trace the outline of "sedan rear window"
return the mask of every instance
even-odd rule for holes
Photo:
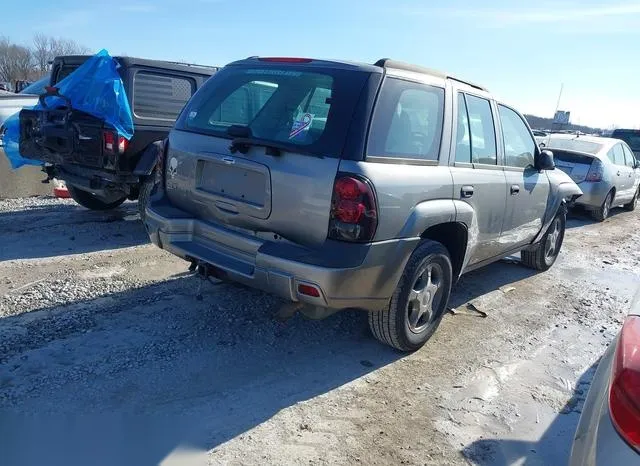
[[[596,155],[601,151],[604,145],[578,138],[569,139],[551,138],[548,144],[548,149],[562,149],[591,154]]]
[[[242,126],[249,129],[251,137],[288,145],[295,151],[297,147],[319,155],[340,156],[357,100],[369,74],[362,72],[329,68],[294,66],[256,68],[244,65],[227,67],[212,77],[188,104],[176,127],[180,129],[230,138],[228,131],[231,126]]]

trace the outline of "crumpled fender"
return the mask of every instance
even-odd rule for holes
[[[534,244],[540,241],[545,232],[546,232],[557,213],[559,208],[573,201],[584,193],[579,186],[566,174],[560,170],[549,170],[547,174],[549,181],[550,190],[545,211],[543,226],[533,242]]]

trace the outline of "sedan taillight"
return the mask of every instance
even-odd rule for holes
[[[609,404],[612,421],[618,432],[631,446],[640,451],[640,316],[629,316],[623,326],[616,349],[609,396]]]
[[[603,176],[604,172],[604,165],[600,160],[594,159],[591,164],[590,168],[585,178],[586,181],[597,182],[602,181]]]

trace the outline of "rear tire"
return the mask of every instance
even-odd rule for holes
[[[543,236],[540,242],[530,249],[521,251],[521,263],[526,266],[539,271],[546,271],[554,264],[558,256],[563,242],[566,226],[566,211],[562,207],[553,220],[547,231]]]
[[[79,204],[88,209],[93,210],[101,211],[114,209],[122,204],[126,200],[126,196],[123,197],[111,202],[106,202],[100,199],[88,192],[74,187],[68,184],[67,188],[72,198]]]
[[[156,172],[154,171],[150,176],[145,177],[141,183],[140,188],[138,199],[138,209],[141,221],[144,225],[146,214],[146,208],[148,204],[149,199],[156,184]]]
[[[401,351],[414,351],[422,347],[435,332],[446,310],[452,286],[452,266],[448,250],[439,243],[424,239],[411,255],[396,289],[391,299],[388,310],[369,312],[369,326],[375,338],[388,345]]]
[[[631,201],[623,206],[627,211],[633,211],[636,209],[638,201],[638,197],[640,194],[640,188],[639,188],[634,195],[634,196]]]
[[[595,220],[599,222],[603,222],[609,215],[611,207],[613,201],[614,193],[612,189],[607,195],[602,205],[597,209],[592,211],[592,216]]]

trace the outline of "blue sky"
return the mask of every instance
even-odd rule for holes
[[[95,2],[76,0],[30,0],[0,11],[0,34],[27,45],[36,32],[73,39],[95,50],[106,48],[110,53],[218,65],[251,55],[280,55],[343,59],[372,62],[382,57],[390,57],[442,70],[484,85],[500,98],[524,112],[552,117],[562,82],[564,90],[560,108],[572,111],[572,122],[609,127],[613,125],[640,127],[640,94],[636,85],[640,70],[640,1],[606,3],[601,0],[519,2],[498,0],[445,2],[409,0],[324,0],[320,1],[288,0],[133,0],[129,2]]]

